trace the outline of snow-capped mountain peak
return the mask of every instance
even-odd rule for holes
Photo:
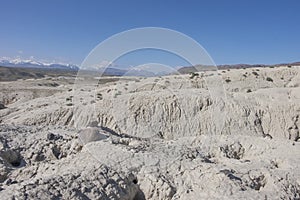
[[[4,59],[0,59],[0,66],[8,67],[12,67],[31,68],[49,68],[60,69],[77,70],[80,68],[76,65],[71,64],[67,63],[59,63],[43,62],[31,59],[23,59],[17,58],[13,59],[3,58]]]

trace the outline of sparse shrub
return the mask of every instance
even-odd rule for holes
[[[246,78],[248,76],[245,74],[242,75]]]
[[[277,168],[279,167],[279,163],[275,160],[273,160],[271,161],[272,169]]]
[[[121,95],[121,91],[117,91],[114,95],[114,99],[115,98],[120,95]]]
[[[286,67],[290,68],[293,66],[289,65]]]
[[[200,75],[194,72],[192,72],[191,71],[190,76],[191,74],[190,79],[192,79],[197,76],[198,76]]]
[[[103,99],[103,97],[101,93],[97,93],[97,98],[101,100]]]
[[[232,81],[228,78],[224,81],[227,83],[231,82]]]
[[[73,104],[71,103],[69,103],[65,105],[69,106],[73,106]]]
[[[274,68],[274,66],[270,66],[269,68]]]
[[[68,90],[69,92],[73,90],[71,89]]]
[[[273,79],[269,77],[267,77],[266,80],[270,82],[273,82]]]
[[[249,89],[245,92],[249,93],[252,92],[252,91],[253,90]]]
[[[66,101],[72,101],[72,99],[73,98],[70,97],[66,98]]]
[[[259,75],[256,71],[253,71],[252,74],[256,76],[260,76]]]

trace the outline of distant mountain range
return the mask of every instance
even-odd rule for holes
[[[56,70],[54,69],[68,70],[77,71],[81,68],[79,66],[71,64],[55,63],[48,63],[32,60],[26,60],[16,59],[10,60],[6,59],[2,59],[1,61],[0,59],[0,66],[4,67],[19,68],[43,69],[51,69]],[[84,69],[82,70],[91,71],[95,71],[99,73],[103,73],[103,75],[118,76],[145,76],[143,77],[159,76],[168,74],[169,73],[163,71],[159,72],[153,72],[145,69],[135,68],[125,69],[121,69],[113,67],[101,68],[90,68]]]
[[[39,61],[31,60],[13,59],[11,60],[7,59],[3,59],[1,60],[0,61],[0,66],[5,67],[18,68],[22,68],[41,69],[45,69],[58,70],[56,69],[62,70],[66,70],[77,71],[81,68],[79,66],[71,64],[57,63],[48,63]],[[96,71],[101,72],[105,74],[105,75],[118,76],[123,76],[128,71],[124,70],[115,68],[107,68],[104,73],[103,69],[105,68],[103,68],[97,69],[86,69],[89,71]]]
[[[0,61],[0,66],[9,67],[34,68],[50,68],[55,69],[74,70],[79,70],[79,67],[75,65],[70,64],[56,63],[48,63],[37,61],[31,60],[13,59],[11,60],[5,59],[1,60]]]

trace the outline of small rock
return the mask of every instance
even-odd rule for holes
[[[45,155],[41,153],[38,153],[34,155],[32,159],[37,162],[39,162],[45,160]]]
[[[8,177],[9,171],[7,167],[8,166],[3,165],[5,164],[0,164],[0,183],[4,182]]]
[[[48,133],[47,135],[47,139],[50,140],[54,140],[55,136],[53,133]]]
[[[0,103],[0,110],[3,109],[5,109],[6,108],[3,103]]]
[[[227,158],[234,159],[238,159],[238,160],[242,158],[244,155],[245,150],[243,146],[238,142],[236,142],[230,145],[226,145],[225,147],[221,147],[220,150],[224,153]]]
[[[75,141],[73,141],[70,147],[70,151],[74,153],[80,152],[82,148],[82,145],[78,142],[77,138]]]
[[[4,145],[0,140],[0,150],[4,149]]]
[[[49,148],[46,154],[47,154],[47,157],[52,160],[60,159],[60,153],[61,155],[59,148],[55,145],[51,144],[49,147]]]
[[[8,179],[3,183],[6,185],[10,185],[12,181],[10,178]]]
[[[97,127],[98,126],[98,122],[97,121],[93,121],[89,123],[88,127]]]
[[[57,140],[62,138],[62,136],[51,133],[48,133],[47,135],[47,139],[50,140]]]

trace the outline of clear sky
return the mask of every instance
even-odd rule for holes
[[[56,60],[80,64],[88,53],[99,43],[112,35],[132,28],[153,26],[173,29],[181,32],[193,38],[205,48],[217,64],[250,63],[262,63],[267,64],[300,61],[300,0],[294,0],[193,0],[179,1],[171,0],[94,0],[11,0],[2,0],[0,4],[0,57],[18,57],[27,58],[31,56],[43,60]],[[151,52],[145,62],[156,62],[155,57],[165,58],[173,61],[173,65],[183,64],[167,55],[159,56],[157,52]],[[123,59],[125,64],[140,64],[145,61],[135,62],[134,59],[140,59],[144,56],[138,55]],[[150,60],[151,55],[155,60]]]

